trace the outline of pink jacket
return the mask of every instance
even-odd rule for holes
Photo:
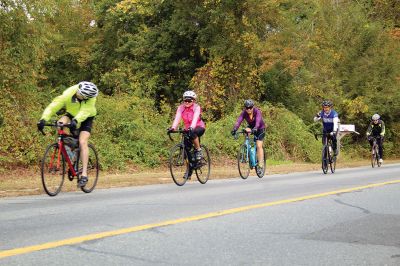
[[[205,128],[205,125],[203,121],[202,121],[200,117],[201,113],[201,108],[198,104],[194,103],[193,105],[187,108],[186,108],[184,104],[180,105],[177,110],[174,121],[172,127],[174,129],[176,129],[182,117],[184,124],[186,130],[190,127],[194,128],[198,127],[202,127]]]

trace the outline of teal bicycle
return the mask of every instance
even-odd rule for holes
[[[243,134],[245,137],[244,143],[240,146],[237,157],[239,173],[242,179],[247,179],[249,175],[251,169],[255,169],[258,177],[261,178],[264,176],[266,167],[266,154],[264,146],[263,149],[263,153],[264,155],[262,169],[259,169],[258,163],[257,152],[257,148],[256,144],[257,138],[255,135],[254,138],[250,138],[251,133],[246,132],[243,128],[241,131],[237,132],[234,136],[235,139],[237,139],[239,134]]]

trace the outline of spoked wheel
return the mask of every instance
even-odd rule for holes
[[[242,179],[247,179],[249,175],[250,171],[249,156],[247,146],[244,144],[240,146],[240,147],[237,158],[238,162],[238,167],[239,173]]]
[[[56,196],[61,190],[64,181],[65,171],[65,161],[63,156],[59,148],[57,142],[48,146],[46,150],[43,158],[41,164],[41,175],[43,187],[46,193],[50,196]]]
[[[266,152],[264,146],[263,149],[263,162],[262,171],[258,172],[257,170],[256,173],[259,178],[262,178],[264,176],[266,169]],[[256,166],[256,170],[258,167],[259,166]]]
[[[322,170],[324,174],[327,174],[328,170],[328,162],[329,164],[328,159],[329,161],[328,154],[328,148],[329,147],[325,146],[322,151]]]
[[[331,173],[334,173],[335,172],[336,164],[336,157],[334,154],[333,157],[330,153],[329,155],[329,161]]]
[[[170,152],[169,165],[170,171],[172,178],[176,185],[181,186],[185,184],[188,178],[184,175],[187,175],[189,171],[189,165],[187,153],[186,151],[181,144],[177,144],[172,148]]]
[[[89,156],[87,172],[88,176],[88,180],[87,184],[83,187],[81,187],[81,190],[86,193],[89,193],[93,191],[96,185],[98,180],[99,170],[99,164],[98,155],[96,150],[92,144],[88,144],[89,150]],[[81,176],[83,168],[82,160],[81,159],[80,154],[78,154],[78,164],[77,162],[78,168],[78,181]]]
[[[211,161],[207,147],[203,145],[201,145],[201,147],[203,154],[202,160],[199,162],[197,162],[198,167],[195,170],[198,181],[202,184],[204,184],[208,181],[210,174],[211,165]]]
[[[376,154],[376,150],[374,146],[371,151],[371,165],[373,169],[375,166],[376,164],[377,166],[378,160],[377,161],[378,156]]]

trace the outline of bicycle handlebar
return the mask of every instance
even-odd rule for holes
[[[247,135],[255,135],[251,132],[248,132],[244,129],[241,130],[236,132],[234,136],[234,139],[238,139],[238,135],[240,134]]]
[[[179,128],[176,130],[172,131],[168,131],[167,133],[171,141],[174,141],[172,137],[171,138],[171,134],[187,134],[188,132],[188,130],[180,128]]]
[[[46,122],[44,125],[44,126],[55,127],[62,127],[60,128],[64,127],[71,128],[71,124],[69,123],[64,124],[60,122],[56,121],[55,121],[51,123]],[[44,135],[46,135],[44,131],[42,130],[38,130]]]

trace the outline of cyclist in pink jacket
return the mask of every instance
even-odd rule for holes
[[[176,112],[175,118],[171,127],[167,131],[174,131],[177,127],[182,118],[184,124],[185,130],[188,130],[188,134],[190,139],[192,143],[185,143],[190,147],[193,143],[195,150],[195,159],[199,162],[202,158],[202,152],[200,146],[200,142],[199,138],[204,134],[205,130],[205,125],[201,118],[201,108],[196,102],[197,96],[195,92],[191,91],[186,91],[183,95],[183,103],[178,108]]]

